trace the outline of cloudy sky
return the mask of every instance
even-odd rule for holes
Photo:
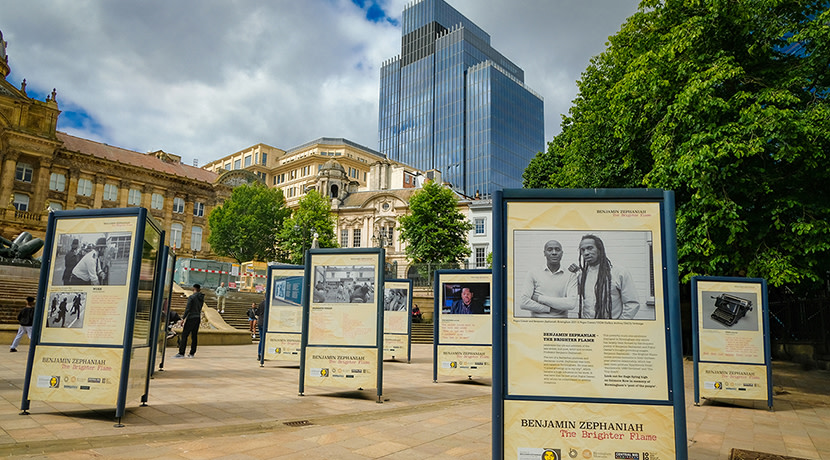
[[[29,96],[42,100],[55,88],[62,113],[58,130],[140,152],[160,150],[180,155],[187,164],[204,164],[260,142],[286,150],[320,137],[342,137],[376,150],[379,71],[382,61],[400,54],[400,16],[408,0],[147,0],[136,1],[77,0],[7,0],[0,11],[0,25],[12,69],[8,81],[17,86],[25,77]],[[447,0],[450,4],[490,34],[492,46],[525,70],[525,82],[545,99],[546,141],[558,133],[562,114],[567,112],[576,93],[576,83],[591,58],[604,50],[606,41],[637,8],[638,0]]]

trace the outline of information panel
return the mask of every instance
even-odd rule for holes
[[[150,375],[155,321],[153,313],[159,302],[160,249],[163,245],[164,234],[143,208],[59,211],[50,214],[33,328],[33,352],[29,355],[21,409],[26,412],[32,400],[115,405],[118,419],[124,414],[125,400],[139,397],[146,403]]]
[[[768,311],[765,280],[759,279],[720,277],[694,277],[692,281],[693,295],[693,338],[695,366],[695,402],[699,403],[700,398],[713,399],[737,399],[766,401],[772,408],[771,357],[770,353]]]
[[[410,363],[411,355],[412,280],[386,280],[384,284],[384,334],[383,359],[405,359]]]
[[[507,190],[497,193],[494,203],[494,267],[504,267],[493,275],[495,297],[494,324],[504,325],[494,333],[494,413],[502,415],[503,424],[494,423],[494,452],[498,459],[542,458],[546,451],[583,458],[686,458],[684,409],[673,197],[670,191],[640,190]]]
[[[433,380],[438,381],[439,377],[462,378],[492,378],[492,317],[491,313],[492,283],[492,275],[489,269],[482,270],[439,270],[435,272],[434,342]]]
[[[267,327],[264,335],[265,347],[262,360],[282,360],[299,363],[301,354],[303,309],[302,304],[302,297],[304,285],[304,266],[270,266],[268,272],[268,285],[267,296],[269,300],[265,318]]]
[[[310,249],[306,254],[305,277],[307,281],[302,298],[304,315],[303,320],[300,379],[300,394],[303,394],[306,381],[311,385],[337,388],[364,388],[373,386],[367,381],[375,383],[379,402],[382,391],[382,352],[384,316],[382,290],[384,283],[382,264],[384,253],[382,249]]]

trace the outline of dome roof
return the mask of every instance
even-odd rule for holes
[[[345,173],[345,168],[337,161],[333,159],[332,159],[324,163],[321,168],[320,171],[335,170],[337,170]]]

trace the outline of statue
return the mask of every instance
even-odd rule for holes
[[[22,232],[12,241],[0,236],[0,258],[3,258],[21,262],[26,261],[33,265],[36,261],[39,266],[39,261],[34,260],[31,256],[43,247],[44,243],[43,239],[39,238],[33,238],[30,232]]]

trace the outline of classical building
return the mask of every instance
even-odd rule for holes
[[[283,150],[263,144],[255,145],[207,164],[203,168],[219,174],[242,169],[253,172],[270,186],[279,188],[283,191],[288,207],[295,207],[303,195],[309,190],[316,189],[323,192],[318,186],[318,174],[325,163],[332,159],[336,159],[346,172],[347,185],[354,183],[355,188],[374,189],[384,186],[389,187],[376,176],[374,184],[370,184],[371,179],[370,170],[372,165],[379,161],[388,161],[384,155],[376,151],[343,138],[329,138],[323,137],[287,150]],[[417,175],[421,173],[413,168],[406,168],[396,162],[390,162],[402,167],[395,169],[401,177],[403,187],[414,187]],[[330,194],[330,190],[323,194]]]
[[[522,187],[522,173],[536,153],[545,151],[543,98],[524,84],[524,71],[493,48],[488,34],[443,0],[415,0],[403,8],[401,54],[382,63],[379,98],[379,150],[390,158],[423,170],[440,170],[446,183],[467,196],[488,196],[496,189]]]
[[[25,80],[18,88],[5,80],[10,71],[4,43],[0,50],[0,165],[0,199],[8,200],[0,205],[0,234],[11,240],[23,230],[44,238],[49,210],[89,209],[144,206],[168,233],[167,241],[181,257],[212,257],[207,241],[209,231],[207,216],[211,209],[230,195],[231,184],[224,183],[233,176],[221,179],[215,172],[183,164],[179,156],[160,151],[140,153],[73,136],[56,130],[60,111],[55,90],[43,102],[27,96]],[[250,172],[240,172],[234,180],[258,180]]]

